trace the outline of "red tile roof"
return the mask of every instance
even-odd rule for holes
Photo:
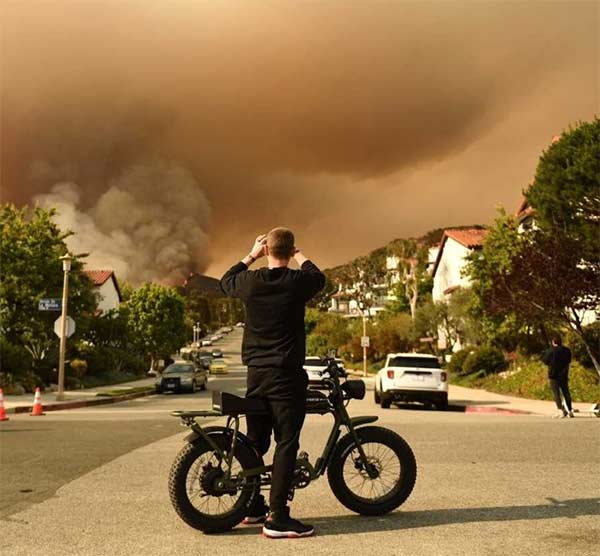
[[[96,286],[100,286],[106,282],[113,274],[113,270],[84,270],[85,273],[91,280]]]
[[[487,229],[470,228],[466,229],[447,229],[443,233],[436,259],[432,271],[432,276],[435,276],[439,263],[442,257],[446,240],[450,237],[462,245],[470,249],[480,249],[483,245],[483,241],[487,233]]]
[[[84,270],[84,273],[88,276],[95,286],[101,286],[108,280],[112,277],[112,280],[118,295],[119,301],[122,301],[122,297],[118,283],[115,275],[113,270]]]
[[[453,230],[453,229],[445,230],[444,235],[453,239],[462,245],[468,248],[478,248],[482,246],[484,238],[487,234],[487,230],[474,228],[470,229]],[[444,242],[444,238],[442,238],[442,245]]]

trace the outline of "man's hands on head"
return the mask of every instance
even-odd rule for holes
[[[248,266],[253,262],[266,254],[267,234],[262,234],[257,237],[249,254],[241,260],[242,262]],[[294,252],[293,256],[300,268],[304,262],[308,260],[308,259],[298,248],[294,247]]]
[[[301,267],[304,262],[308,260],[308,259],[299,249],[295,248],[294,258],[299,266]]]
[[[267,234],[260,234],[256,239],[252,248],[250,252],[247,256],[242,259],[242,262],[248,266],[253,262],[261,257],[265,255],[265,250],[267,239]]]
[[[265,255],[265,248],[267,241],[267,234],[262,234],[257,237],[253,246],[249,254],[256,259],[257,259]]]

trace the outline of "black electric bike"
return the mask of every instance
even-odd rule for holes
[[[333,414],[333,426],[321,456],[312,465],[305,452],[299,452],[289,499],[293,498],[294,490],[304,488],[327,471],[328,481],[335,496],[346,508],[363,515],[383,515],[397,508],[409,497],[415,484],[417,471],[415,457],[408,443],[394,431],[376,426],[363,426],[378,420],[376,416],[349,417],[346,407],[351,399],[364,399],[365,383],[361,380],[345,380],[347,375],[336,363],[332,356],[323,359],[327,366],[320,383],[310,385],[307,394],[307,414]],[[177,456],[170,471],[169,482],[170,499],[177,513],[191,527],[210,533],[228,531],[243,520],[260,490],[271,485],[272,465],[266,465],[250,440],[239,429],[240,415],[263,413],[268,411],[262,400],[237,397],[227,393],[213,392],[213,411],[173,411],[192,432],[186,438],[186,444]],[[201,427],[196,418],[228,416],[227,426]],[[342,426],[348,433],[340,438]]]

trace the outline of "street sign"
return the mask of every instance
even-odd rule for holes
[[[72,336],[75,331],[75,321],[69,316],[67,316],[66,337]],[[55,321],[54,326],[54,332],[60,339],[61,335],[61,327],[62,317],[58,317]]]
[[[62,300],[59,298],[43,298],[39,300],[38,307],[39,311],[61,311],[62,307]]]
[[[370,345],[370,338],[367,336],[362,336],[361,339],[361,347],[369,347]]]

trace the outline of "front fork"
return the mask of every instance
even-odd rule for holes
[[[338,410],[341,420],[340,418],[341,423],[345,425],[349,433],[353,439],[357,450],[359,451],[360,460],[363,464],[365,470],[371,479],[376,479],[378,476],[378,470],[369,462],[362,445],[362,442],[352,421],[347,412],[346,408],[342,405]]]

